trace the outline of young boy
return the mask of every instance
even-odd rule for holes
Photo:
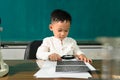
[[[48,60],[55,61],[63,59],[61,57],[65,55],[73,55],[80,60],[84,60],[83,61],[91,63],[92,61],[92,60],[87,58],[84,54],[79,48],[77,45],[76,41],[73,39],[69,37],[67,37],[68,35],[71,23],[71,18],[70,14],[65,11],[58,9],[56,10],[54,10],[51,14],[51,24],[49,25],[49,29],[53,32],[54,36],[48,37],[44,39],[42,44],[41,45],[38,49],[36,55],[37,59],[41,59],[45,60],[50,59]]]

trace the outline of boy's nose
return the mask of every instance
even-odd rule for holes
[[[61,35],[65,35],[65,32],[62,32]]]

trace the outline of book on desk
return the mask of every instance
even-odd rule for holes
[[[82,62],[83,61],[78,62],[77,60],[74,59],[70,60],[68,62],[65,60],[66,61],[62,60],[62,62],[52,61],[48,61],[48,60],[44,62],[42,67],[41,67],[39,71],[38,71],[33,75],[37,78],[85,78],[92,77],[90,73],[89,74],[88,70],[94,71],[92,70],[96,70],[91,64]],[[77,68],[76,67],[77,72],[73,70],[76,68],[72,68],[74,69],[71,71],[65,70],[67,71],[62,70],[62,71],[57,70],[57,68],[61,67],[59,66],[66,66],[64,67],[69,66],[67,68],[71,66],[69,65],[74,66],[78,66],[78,68]],[[80,67],[83,66],[87,67],[86,71],[83,70],[81,73],[79,69],[78,71],[77,69],[83,68],[84,67]],[[77,64],[75,63],[81,64],[83,65],[79,66],[81,65],[72,65],[70,64],[74,64],[72,63]],[[66,64],[64,65],[62,64],[64,63],[69,63],[67,66]],[[42,64],[37,64],[40,65]],[[63,67],[62,69],[64,69]]]
[[[82,61],[71,61],[65,60],[67,61],[57,61],[56,70],[56,72],[77,72],[75,73],[80,72],[86,72],[90,71],[90,70],[86,64]]]

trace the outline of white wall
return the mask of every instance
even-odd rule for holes
[[[4,60],[23,60],[24,59],[24,55],[26,47],[27,46],[8,46],[4,48],[1,48],[2,55]]]
[[[23,60],[24,59],[24,55],[26,47],[27,46],[8,46],[4,48],[1,48],[2,55],[4,60]],[[92,59],[102,59],[102,55],[101,57],[102,50],[101,52],[102,49],[102,46],[98,46],[94,45],[90,46],[92,45],[86,45],[84,46],[79,46],[81,50],[85,53],[86,56]]]
[[[88,46],[80,46],[80,48],[85,54],[88,58],[95,59],[103,59],[102,55],[103,49],[103,47],[101,46],[91,45],[93,46],[86,45]]]

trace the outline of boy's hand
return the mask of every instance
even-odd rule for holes
[[[76,57],[80,60],[84,61],[85,62],[92,63],[92,60],[87,58],[84,54],[79,54],[81,55],[76,55]]]
[[[48,56],[49,60],[54,61],[61,60],[61,56],[58,54],[54,53]]]

